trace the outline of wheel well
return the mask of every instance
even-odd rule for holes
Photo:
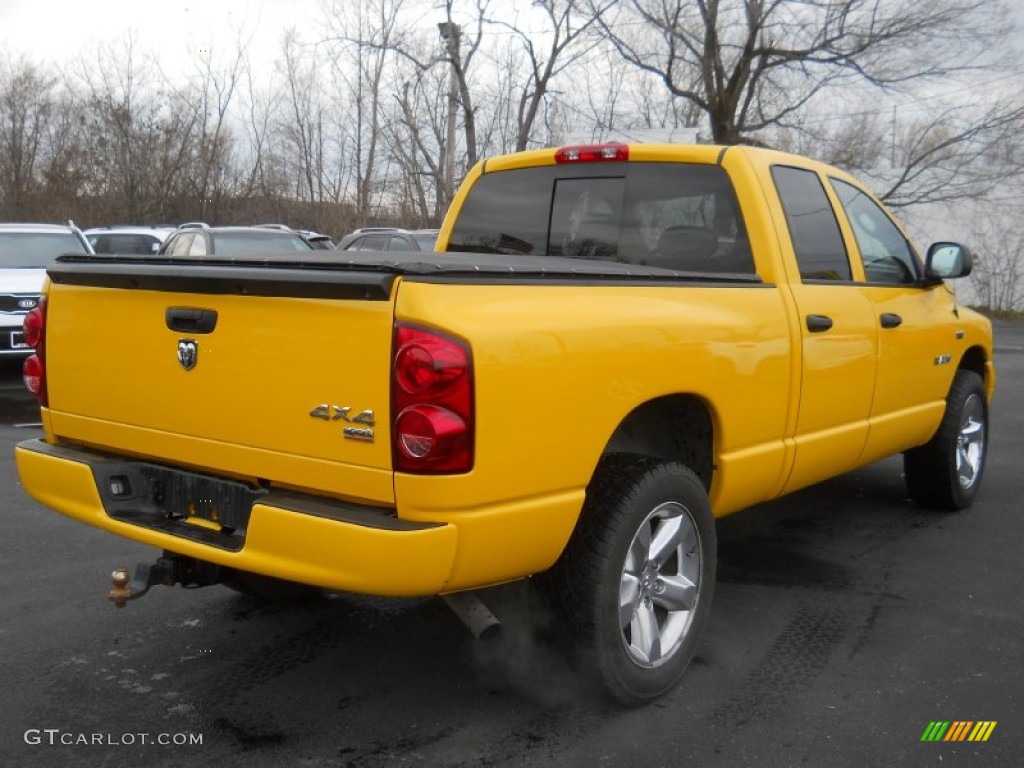
[[[689,467],[701,481],[706,489],[710,489],[713,470],[713,425],[709,408],[704,401],[694,395],[671,395],[647,402],[633,410],[619,425],[605,447],[604,454],[631,454],[656,458],[665,461],[678,461]]]
[[[959,364],[959,369],[968,370],[975,372],[981,377],[983,381],[986,380],[986,356],[984,350],[980,347],[976,346],[970,348],[964,355]]]

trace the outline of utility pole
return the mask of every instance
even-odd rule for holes
[[[437,23],[441,39],[446,45],[448,57],[451,65],[449,79],[447,128],[447,136],[444,150],[445,168],[445,177],[443,183],[443,188],[445,197],[444,204],[445,209],[454,197],[456,126],[458,99],[457,63],[458,59],[461,33],[461,27],[450,21]]]

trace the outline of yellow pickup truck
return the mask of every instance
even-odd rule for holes
[[[439,232],[436,253],[383,254],[330,252],[245,259],[66,256],[50,269],[45,303],[26,318],[25,337],[36,352],[25,364],[25,382],[40,399],[44,437],[17,445],[17,464],[25,489],[38,502],[84,522],[165,551],[163,559],[118,593],[129,598],[154,583],[250,583],[261,577],[384,596],[451,595],[535,575],[558,609],[581,660],[621,702],[642,703],[667,692],[682,676],[710,610],[716,563],[714,519],[902,451],[909,496],[924,506],[957,510],[970,504],[979,488],[986,456],[988,407],[995,384],[990,323],[959,303],[943,281],[970,273],[971,253],[957,243],[935,243],[923,258],[884,208],[848,174],[802,157],[746,147],[605,144],[534,151],[487,159],[469,172]]]

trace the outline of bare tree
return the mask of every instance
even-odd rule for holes
[[[1022,167],[1020,159],[1000,155],[998,150],[1019,142],[1021,128],[1024,124],[1024,105],[1010,103],[966,113],[961,107],[937,110],[907,125],[898,148],[900,156],[896,164],[897,172],[889,175],[880,186],[879,196],[891,207],[897,207],[983,196],[1008,179],[1018,177]],[[856,168],[856,164],[850,161],[849,166]]]
[[[1020,311],[1024,306],[1024,237],[1018,225],[1024,210],[1024,200],[1019,198],[1015,201],[995,207],[989,205],[977,204],[974,210],[972,220],[974,224],[971,241],[975,254],[975,265],[971,277],[971,282],[981,304],[988,310],[994,313]],[[1024,191],[1018,183],[1017,191]]]
[[[275,171],[272,145],[277,133],[271,130],[274,117],[284,96],[274,83],[264,88],[257,88],[251,64],[247,61],[244,72],[246,81],[242,96],[245,106],[245,131],[243,145],[245,153],[244,168],[239,168],[243,179],[240,185],[239,194],[249,197],[273,198],[284,194],[283,181]]]
[[[543,30],[523,29],[515,23],[503,20],[485,19],[489,24],[508,30],[520,42],[526,58],[526,79],[519,91],[517,102],[517,131],[515,151],[525,150],[530,143],[540,108],[548,94],[553,78],[573,67],[585,57],[599,41],[595,36],[588,34],[610,8],[615,5],[615,0],[597,0],[589,4],[581,0],[536,0],[531,4],[544,18],[546,26]]]
[[[818,94],[841,81],[868,83],[879,89],[901,87],[978,69],[987,51],[999,40],[1005,11],[994,0],[716,0],[623,0],[619,15],[602,15],[598,22],[619,54],[637,67],[660,78],[673,96],[694,103],[706,116],[715,143],[758,142],[757,133],[799,113]],[[596,14],[598,0],[590,0]]]
[[[576,108],[582,119],[574,122],[584,124],[589,132],[591,141],[600,141],[619,129],[623,120],[628,120],[625,114],[626,110],[620,104],[625,86],[629,79],[628,75],[617,70],[619,62],[610,57],[579,73],[579,82],[586,100],[576,99]],[[615,77],[612,73],[626,76]]]
[[[476,164],[479,158],[476,128],[476,111],[474,107],[469,78],[474,59],[480,51],[484,36],[484,29],[490,0],[475,0],[475,21],[468,35],[453,19],[453,8],[456,0],[444,0],[445,22],[442,23],[450,32],[458,30],[446,38],[447,62],[451,68],[462,116],[467,168]],[[454,178],[447,178],[446,183],[446,195],[449,202],[454,193]],[[452,146],[445,149],[450,155],[457,150]],[[464,36],[468,42],[463,44]]]
[[[622,140],[643,140],[630,137],[642,134],[659,136],[659,140],[669,141],[678,128],[695,129],[700,119],[699,111],[691,104],[671,97],[650,75],[632,69],[626,61],[610,50],[606,49],[587,57],[586,66],[573,73],[573,89],[561,99],[560,109],[575,114],[568,131],[575,140],[603,141],[612,137]]]
[[[281,135],[287,140],[295,171],[292,192],[299,199],[322,201],[325,197],[325,155],[324,106],[320,99],[321,83],[318,77],[318,69],[312,61],[303,62],[303,50],[297,39],[295,30],[291,29],[285,34],[282,44],[284,61],[286,96],[289,109],[286,119],[281,120]]]
[[[424,91],[416,82],[441,65],[446,65],[450,77],[446,129],[438,138],[438,144],[430,150],[438,162],[427,164],[436,169],[444,205],[448,204],[454,195],[458,149],[455,138],[456,120],[461,118],[466,168],[478,160],[477,119],[470,79],[473,63],[484,39],[485,18],[490,0],[474,0],[472,29],[456,21],[456,0],[444,0],[439,5],[443,15],[437,25],[443,44],[443,51],[427,49],[419,43],[420,37],[400,28],[397,22],[405,0],[377,0],[381,11],[378,21],[353,30],[349,5],[332,11],[336,31],[333,40],[356,46],[362,62],[368,54],[375,54],[373,69],[379,76],[362,77],[359,86],[369,85],[372,119],[377,119],[381,113],[380,93],[384,64],[390,61],[395,67],[400,61],[410,65],[403,78],[392,78],[398,97],[412,93],[404,88],[403,82],[414,84],[413,91]],[[378,125],[369,133],[370,141],[375,141]],[[361,109],[362,100],[356,98],[357,109]],[[419,151],[427,150],[425,142]]]
[[[238,38],[232,55],[222,60],[224,64],[218,67],[211,51],[200,57],[198,66],[199,82],[195,93],[197,110],[196,144],[190,183],[199,205],[199,215],[202,220],[210,218],[210,214],[229,192],[226,185],[229,169],[232,138],[228,125],[228,114],[233,99],[247,67],[247,44]]]
[[[358,224],[366,223],[371,216],[379,192],[383,103],[383,89],[390,67],[395,68],[395,54],[414,60],[397,21],[403,10],[405,0],[372,0],[353,7],[350,3],[335,0],[328,11],[329,39],[324,41],[330,51],[334,77],[345,89],[344,98],[337,100],[344,105],[344,123],[348,132],[347,144],[351,149],[349,163],[355,172],[355,205]]]
[[[0,217],[16,220],[30,218],[36,215],[34,198],[38,191],[45,140],[49,123],[54,116],[52,92],[56,81],[41,71],[26,59],[13,60],[7,57],[0,60]]]
[[[481,155],[504,154],[514,150],[519,130],[516,109],[516,93],[524,67],[524,53],[518,41],[503,35],[491,47],[488,58],[493,71],[493,77],[489,79],[487,89],[478,93],[478,151]]]
[[[624,84],[629,83],[627,90],[634,104],[634,111],[640,120],[640,126],[649,129],[662,129],[695,128],[699,126],[701,114],[699,109],[691,102],[666,97],[663,89],[657,89],[657,83],[651,77],[647,76],[630,80],[620,75],[620,79]]]
[[[406,187],[422,202],[421,213],[426,213],[429,198],[433,198],[433,207],[428,214],[433,223],[439,222],[449,201],[449,192],[446,182],[445,155],[437,148],[443,148],[447,141],[448,104],[446,78],[440,70],[433,69],[417,73],[416,77],[403,84],[401,94],[396,94],[397,108],[387,123],[393,149],[406,178]],[[432,181],[432,194],[428,194],[425,182],[426,177]]]
[[[435,142],[439,139],[438,109],[434,110],[433,119],[422,120],[414,118],[417,96],[412,92],[415,85],[422,85],[423,80],[407,82],[401,94],[396,94],[396,104],[385,118],[384,122],[392,152],[399,166],[401,195],[397,202],[402,223],[424,226],[436,224],[443,213],[439,206],[444,192],[441,187],[442,173],[437,164],[437,159],[426,149],[427,144],[422,133],[424,127],[434,126],[433,138]],[[439,98],[433,105],[438,106]]]
[[[69,85],[83,91],[85,129],[88,134],[89,162],[98,170],[90,194],[106,199],[106,216],[113,220],[146,223],[196,215],[199,202],[186,182],[189,168],[196,154],[196,137],[202,107],[190,90],[171,86],[150,61],[136,52],[134,41],[130,35],[116,45],[97,48],[94,61],[79,61],[79,80]]]

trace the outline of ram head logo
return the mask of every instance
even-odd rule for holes
[[[182,367],[187,371],[193,369],[197,363],[198,349],[198,342],[193,339],[180,339],[178,343],[177,352],[177,358]]]

